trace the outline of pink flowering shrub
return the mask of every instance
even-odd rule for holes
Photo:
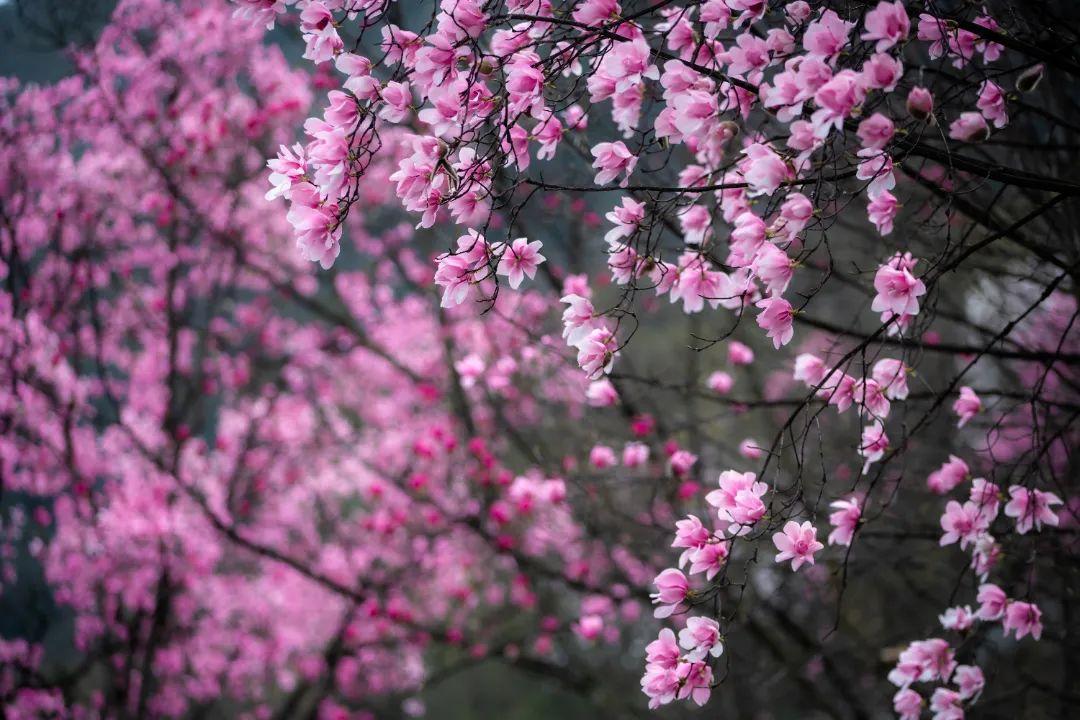
[[[801,717],[1068,716],[1078,708],[1069,670],[1076,658],[1080,326],[1075,123],[1067,117],[1080,73],[1073,51],[1080,24],[1072,5],[975,4],[588,0],[213,0],[121,0],[98,39],[69,49],[72,75],[51,85],[0,85],[0,582],[6,610],[31,586],[59,610],[0,625],[0,701],[10,717],[377,717],[425,713],[424,698],[480,665],[536,677],[586,702],[591,716],[625,717],[649,709]]]

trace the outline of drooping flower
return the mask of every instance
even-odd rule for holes
[[[1034,603],[1018,601],[1014,601],[1009,603],[1005,611],[1002,623],[1003,630],[1006,636],[1011,632],[1015,632],[1015,636],[1018,641],[1029,634],[1036,640],[1040,640],[1043,628],[1041,620],[1042,612]]]
[[[843,546],[850,546],[854,532],[861,518],[862,510],[856,497],[845,500],[838,500],[829,504],[835,510],[830,514],[829,519],[834,528],[827,540],[829,545],[837,544]]]
[[[1062,500],[1054,493],[1041,491],[1036,489],[1029,489],[1018,485],[1014,485],[1009,488],[1010,501],[1005,505],[1005,515],[1015,519],[1017,532],[1022,535],[1032,530],[1041,531],[1043,524],[1055,527],[1059,525],[1059,517],[1051,506],[1062,504]]]
[[[708,656],[719,657],[723,652],[723,645],[720,638],[720,627],[715,619],[695,616],[687,619],[686,627],[679,632],[679,642],[683,649],[687,651],[686,659],[693,662],[700,662]]]
[[[497,269],[497,273],[508,277],[511,288],[517,289],[525,277],[534,278],[538,267],[546,258],[539,252],[543,244],[539,241],[529,242],[525,237],[515,239],[509,246],[504,246],[499,264]]]
[[[688,606],[685,601],[689,593],[689,584],[685,576],[679,569],[669,568],[662,571],[653,581],[658,591],[651,594],[652,602],[658,606],[654,611],[654,616],[659,619],[667,618],[674,613],[684,611]]]
[[[973,389],[968,386],[961,387],[959,396],[952,406],[953,411],[960,418],[956,427],[962,427],[977,414],[980,412],[982,405],[980,399]]]

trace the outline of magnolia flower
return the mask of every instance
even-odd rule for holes
[[[1043,628],[1041,621],[1042,614],[1040,609],[1035,604],[1027,602],[1015,601],[1008,604],[1002,622],[1003,630],[1006,636],[1011,632],[1015,632],[1015,636],[1018,641],[1029,634],[1036,640],[1040,640]]]
[[[975,614],[980,620],[989,621],[999,620],[1003,617],[1009,602],[1005,592],[996,585],[987,583],[982,585],[978,588],[976,600],[981,604]]]
[[[668,617],[678,611],[684,611],[687,607],[685,601],[689,592],[689,585],[686,577],[679,569],[669,568],[661,572],[653,581],[658,591],[650,595],[652,602],[658,606],[654,611],[654,617],[661,619]]]
[[[708,656],[719,657],[723,652],[723,645],[720,638],[720,630],[718,622],[714,619],[695,616],[688,618],[685,628],[679,632],[679,642],[683,649],[688,651],[686,659],[692,662],[700,662]]]
[[[962,427],[981,410],[981,401],[977,394],[968,386],[961,387],[959,397],[953,404],[952,408],[959,418],[957,427]]]
[[[533,278],[539,265],[544,262],[546,258],[538,252],[543,247],[540,241],[529,241],[524,237],[515,239],[509,246],[504,246],[499,264],[497,269],[497,273],[508,277],[511,288],[517,289],[525,277]]]
[[[798,571],[803,564],[815,565],[814,554],[824,548],[823,544],[816,540],[816,529],[808,520],[800,525],[794,521],[788,521],[781,532],[774,534],[772,538],[774,544],[779,551],[775,558],[775,562],[782,563],[791,560],[792,571]]]
[[[931,473],[927,479],[927,486],[933,492],[939,495],[943,495],[948,493],[968,477],[969,469],[966,463],[961,459],[951,454],[949,460],[938,469]]]
[[[591,152],[595,159],[593,165],[598,171],[593,181],[598,185],[605,185],[609,183],[621,174],[625,176],[620,183],[620,187],[627,187],[628,179],[636,166],[638,158],[632,154],[622,141],[615,142],[602,142],[592,148]]]
[[[1041,531],[1043,523],[1056,527],[1059,523],[1059,518],[1050,506],[1062,504],[1062,500],[1053,493],[1013,485],[1009,489],[1010,500],[1005,507],[1005,515],[1015,519],[1017,532],[1022,535],[1033,529]]]
[[[757,324],[766,331],[766,336],[772,339],[774,347],[778,349],[790,342],[794,334],[793,323],[794,311],[790,303],[781,297],[768,297],[754,304],[763,311],[756,318]]]
[[[850,546],[854,532],[861,518],[862,511],[857,499],[853,497],[847,500],[836,500],[829,505],[836,510],[829,515],[829,521],[834,527],[827,540],[829,545],[837,544],[843,546]]]

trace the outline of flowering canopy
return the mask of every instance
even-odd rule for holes
[[[417,695],[471,664],[494,660],[553,681],[615,715],[676,703],[851,717],[960,718],[994,692],[1013,711],[1076,706],[1067,669],[1076,652],[1076,567],[1080,245],[1069,214],[1077,197],[1069,88],[1080,76],[1075,12],[921,2],[456,0],[414,4],[387,0],[122,0],[97,42],[72,51],[75,75],[47,88],[3,82],[0,158],[1,334],[0,457],[4,486],[4,587],[28,583],[14,559],[25,546],[53,599],[73,614],[71,667],[45,657],[39,631],[4,644],[0,692],[13,716],[186,717],[235,707],[252,717],[354,717],[423,711]],[[303,47],[302,71],[263,35],[275,26],[296,31]],[[642,658],[641,698],[623,693],[626,653]]]

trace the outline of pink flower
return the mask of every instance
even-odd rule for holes
[[[981,400],[973,390],[968,386],[961,387],[959,396],[952,406],[953,411],[960,418],[956,427],[962,427],[981,410]]]
[[[1029,634],[1036,640],[1040,640],[1043,628],[1041,621],[1042,612],[1034,603],[1014,601],[1007,605],[1002,623],[1003,631],[1007,637],[1010,631],[1015,631],[1015,636],[1018,641]]]
[[[570,293],[561,298],[560,302],[569,304],[562,316],[564,328],[562,336],[570,346],[576,346],[584,340],[595,328],[596,313],[592,303],[589,299],[577,294]]]
[[[712,539],[712,534],[695,515],[689,515],[684,519],[676,522],[676,534],[675,539],[672,543],[673,548],[686,548],[679,558],[679,568],[683,567],[690,557],[691,551],[704,547]]]
[[[971,543],[975,542],[978,537],[987,532],[990,520],[979,506],[969,502],[962,505],[956,501],[949,501],[946,506],[946,512],[941,516],[940,524],[945,533],[940,540],[940,545],[945,546],[959,541],[962,549]]]
[[[862,473],[866,474],[873,463],[879,461],[884,455],[888,447],[889,440],[880,422],[876,421],[864,428],[858,452],[865,460]]]
[[[907,368],[899,359],[883,358],[873,365],[872,378],[883,388],[885,396],[894,400],[901,400],[906,399],[909,393],[907,383]]]
[[[1002,618],[1009,603],[1008,599],[1004,591],[996,585],[987,583],[979,586],[976,599],[981,604],[976,613],[977,618],[986,621],[994,621]]]
[[[686,627],[679,632],[679,642],[683,649],[687,651],[686,659],[692,662],[700,662],[708,656],[719,657],[723,652],[723,645],[721,641],[719,624],[714,619],[694,616],[687,619]]]
[[[845,500],[838,500],[831,503],[830,507],[836,509],[829,515],[829,522],[835,527],[828,537],[828,545],[850,546],[854,532],[861,518],[862,511],[856,497]]]
[[[1005,515],[1015,519],[1017,532],[1022,535],[1027,533],[1034,527],[1036,531],[1041,531],[1043,524],[1055,527],[1059,525],[1059,518],[1050,506],[1062,504],[1062,500],[1055,494],[1027,488],[1018,485],[1014,485],[1009,488],[1010,501],[1005,505]]]
[[[875,276],[874,286],[877,293],[871,307],[873,311],[883,313],[882,321],[887,323],[888,319],[884,314],[889,313],[888,317],[899,316],[913,316],[918,314],[919,310],[918,298],[926,293],[925,284],[919,279],[914,277],[909,269],[896,267],[891,261],[879,267]]]
[[[970,700],[979,696],[984,688],[985,684],[985,678],[982,670],[978,666],[964,665],[960,665],[956,667],[953,677],[953,681],[959,689],[960,699],[965,700]]]
[[[618,342],[614,334],[608,328],[598,328],[591,331],[579,344],[577,359],[579,365],[589,378],[595,378],[599,375],[609,373],[618,354]]]
[[[888,118],[880,113],[875,113],[860,122],[856,134],[864,148],[881,150],[889,143],[893,136],[895,130],[893,122]]]
[[[691,565],[689,570],[690,574],[705,572],[707,581],[711,581],[715,575],[719,573],[727,559],[730,549],[728,542],[714,539],[702,547],[691,550],[689,556]]]
[[[613,449],[604,445],[596,445],[591,450],[589,456],[589,464],[593,467],[600,470],[606,469],[614,466],[617,462],[615,454]]]
[[[992,521],[998,515],[1000,488],[995,484],[990,482],[983,478],[973,478],[969,501],[982,509],[983,513],[989,517]]]
[[[934,720],[963,720],[964,714],[960,704],[961,700],[957,692],[944,687],[938,687],[934,691],[931,697],[930,709],[934,714]]]
[[[591,382],[586,391],[586,397],[590,406],[595,407],[608,407],[613,406],[618,403],[619,397],[617,391],[611,382],[608,379],[605,378]]]
[[[794,334],[793,323],[794,312],[790,303],[781,297],[768,297],[754,304],[763,311],[756,318],[757,324],[766,331],[767,336],[773,340],[774,347],[778,349],[790,342]]]
[[[741,473],[730,470],[721,473],[718,480],[719,489],[706,494],[706,501],[718,510],[719,519],[730,524],[727,532],[737,534],[752,525],[765,515],[766,509],[761,499],[768,490],[768,485],[756,481],[756,474],[752,472]]]
[[[898,200],[889,190],[881,190],[875,195],[871,196],[871,200],[867,205],[867,212],[868,218],[875,226],[878,233],[883,236],[889,235],[893,231],[895,218],[900,207]]]
[[[740,443],[738,450],[740,455],[745,458],[753,460],[758,459],[763,456],[764,450],[755,439],[747,438]]]
[[[780,295],[786,290],[794,274],[794,263],[785,252],[772,243],[763,243],[759,248],[750,266],[752,271],[766,286],[766,291],[771,295]]]
[[[791,560],[792,570],[797,571],[804,564],[815,565],[814,554],[824,548],[824,545],[816,540],[816,528],[807,520],[800,525],[794,521],[788,521],[781,532],[774,534],[772,538],[774,544],[780,552],[775,556],[775,562],[782,563]]]
[[[634,233],[645,216],[645,205],[626,196],[622,200],[622,205],[615,208],[604,217],[616,225],[605,236],[605,241],[611,244],[628,237]]]
[[[699,706],[706,704],[710,696],[713,679],[711,667],[707,663],[691,662],[679,664],[676,673],[680,678],[681,687],[677,695],[678,699],[691,699]]]
[[[791,178],[791,170],[787,163],[769,146],[759,143],[753,143],[742,151],[747,157],[741,167],[743,176],[749,187],[748,195],[753,196],[764,194],[771,195],[786,181]]]
[[[918,120],[926,121],[932,117],[934,106],[933,94],[926,88],[920,86],[916,86],[909,92],[906,103],[906,107],[909,114],[913,117]]]
[[[1005,127],[1008,123],[1008,116],[1005,105],[1005,94],[1001,87],[992,81],[986,79],[982,84],[976,106],[985,118],[993,123],[994,127],[999,128]]]
[[[719,394],[727,394],[732,389],[734,382],[730,374],[723,371],[715,371],[706,379],[706,385],[710,390]]]
[[[676,476],[681,477],[687,475],[693,466],[697,461],[697,456],[686,450],[679,449],[672,454],[669,461],[672,471]]]
[[[803,46],[809,55],[820,57],[832,62],[848,42],[848,37],[855,23],[844,21],[832,10],[825,10],[819,19],[808,25],[803,38]]]
[[[981,113],[968,111],[961,113],[959,117],[950,124],[949,131],[949,138],[964,142],[980,142],[985,140],[989,137],[990,131],[985,119]]]
[[[754,354],[752,349],[746,345],[738,341],[732,341],[728,343],[727,352],[729,362],[734,365],[739,366],[744,366],[752,364],[754,360]]]
[[[667,669],[674,669],[678,664],[681,654],[675,635],[670,629],[665,628],[660,631],[658,638],[649,644],[646,648],[646,660],[648,664]]]
[[[970,606],[958,606],[947,609],[939,618],[939,621],[944,629],[962,632],[967,630],[974,624],[975,616],[972,612]]]
[[[542,244],[539,240],[530,242],[525,238],[521,237],[514,240],[510,246],[504,248],[496,273],[508,276],[510,288],[517,289],[525,277],[534,278],[537,268],[547,259],[538,252],[542,248]]]
[[[639,442],[630,442],[625,445],[622,457],[622,464],[628,468],[633,468],[643,466],[648,460],[650,454],[649,447],[643,443]]]
[[[306,163],[303,145],[296,143],[291,150],[284,145],[280,146],[277,157],[266,162],[271,172],[268,180],[273,187],[265,196],[267,200],[272,200],[278,197],[290,198],[290,191],[293,185],[301,181],[306,172]]]
[[[900,720],[918,720],[921,714],[924,701],[919,693],[909,688],[903,688],[896,693],[893,698],[893,704],[894,710],[898,715]]]
[[[666,618],[676,612],[685,611],[688,607],[685,601],[689,593],[689,585],[686,577],[680,570],[673,568],[664,569],[653,581],[658,591],[650,595],[653,603],[659,606],[654,611],[654,617],[661,619]]]
[[[615,0],[587,0],[579,3],[572,14],[572,18],[576,21],[588,25],[599,25],[617,18],[621,10],[620,4]]]
[[[910,30],[910,21],[905,8],[901,0],[896,0],[892,3],[881,0],[876,7],[865,15],[864,24],[866,31],[860,36],[862,40],[877,41],[875,48],[876,52],[882,52],[905,40]]]
[[[904,688],[915,682],[929,682],[940,679],[945,680],[950,677],[956,665],[953,650],[945,640],[938,638],[932,638],[911,643],[900,655],[897,665],[889,674],[888,679],[897,686]]]
[[[579,621],[573,625],[574,632],[587,641],[592,641],[599,637],[604,627],[604,622],[602,617],[598,615],[586,615],[581,617]]]
[[[938,469],[930,474],[927,479],[927,486],[933,492],[939,495],[943,495],[948,493],[968,477],[969,473],[969,468],[963,460],[951,454],[949,460]]]
[[[812,354],[808,353],[804,353],[796,356],[793,378],[797,381],[803,381],[807,386],[814,387],[823,382],[828,371],[823,360]]]
[[[863,78],[852,70],[842,70],[817,90],[814,96],[814,101],[818,108],[811,117],[815,137],[825,138],[832,129],[841,129],[846,118],[850,116],[855,107],[861,104],[865,97],[866,91]]]
[[[593,167],[599,171],[593,181],[598,185],[605,185],[609,183],[621,174],[625,176],[620,183],[620,187],[627,187],[628,179],[637,164],[637,157],[630,152],[623,142],[617,141],[613,143],[607,142],[600,143],[593,147],[591,152],[594,157]]]

